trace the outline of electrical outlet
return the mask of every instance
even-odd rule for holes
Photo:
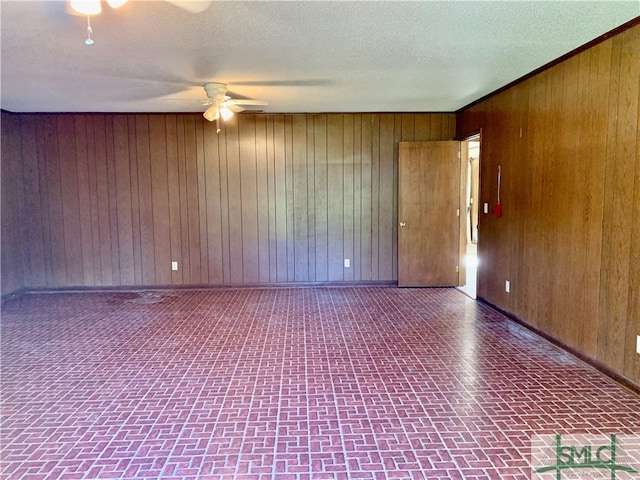
[[[346,268],[350,268],[350,259],[344,259],[344,267]]]
[[[178,269],[178,262],[176,261],[172,261],[171,267],[173,271],[177,271]]]
[[[510,281],[506,280],[505,283],[505,290],[508,294],[510,291]]]
[[[637,336],[636,351],[639,355],[640,353],[640,335]]]
[[[483,210],[484,214],[488,214],[489,212],[489,204],[485,202],[483,205]]]

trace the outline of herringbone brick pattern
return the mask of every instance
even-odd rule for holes
[[[529,435],[574,430],[589,432],[640,433],[640,398],[634,395],[485,306],[478,304],[454,289],[352,288],[231,289],[114,293],[31,294],[6,302],[2,312],[2,443],[1,476],[6,479],[101,479],[116,478],[139,479],[524,479],[529,478]]]

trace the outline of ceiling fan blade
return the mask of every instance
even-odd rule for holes
[[[226,106],[228,109],[235,113],[239,113],[245,110],[242,106],[231,104]]]
[[[209,0],[164,0],[182,9],[194,14],[202,12],[208,8],[212,2]]]

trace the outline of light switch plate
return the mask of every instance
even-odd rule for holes
[[[350,268],[350,259],[344,259],[344,267],[346,268]]]
[[[177,271],[178,269],[178,263],[177,261],[173,261],[172,264],[172,269],[173,271]]]

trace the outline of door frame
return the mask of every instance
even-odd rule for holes
[[[462,210],[460,216],[460,271],[461,273],[459,290],[475,299],[476,297],[479,275],[479,261],[476,267],[476,276],[474,284],[475,286],[473,295],[463,288],[468,284],[466,263],[467,247],[467,231],[466,194],[468,186],[469,167],[468,156],[469,158],[468,142],[477,140],[479,144],[478,173],[478,198],[474,200],[478,202],[477,208],[478,210],[478,227],[480,216],[482,213],[482,207],[479,201],[481,186],[482,139],[482,129],[479,130],[458,139],[461,143],[461,161],[460,204]],[[477,256],[479,259],[480,251],[480,233],[478,229],[476,248]]]

